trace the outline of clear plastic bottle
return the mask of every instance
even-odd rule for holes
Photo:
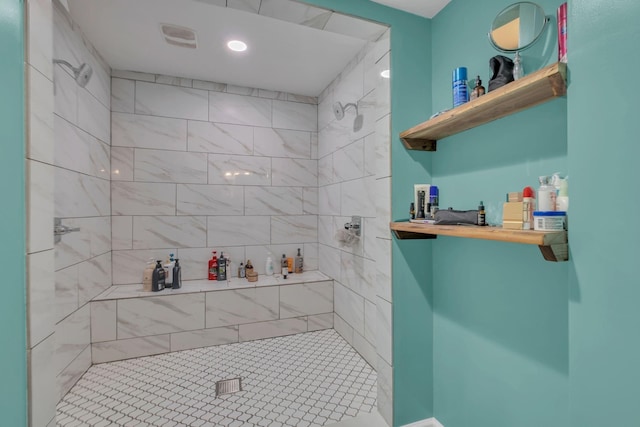
[[[524,70],[519,52],[516,52],[514,60],[514,64],[513,73],[514,80],[517,80],[523,77],[524,77]]]
[[[274,265],[273,260],[271,256],[271,254],[269,251],[265,264],[265,274],[268,276],[272,276],[274,273]]]
[[[547,212],[556,210],[556,191],[555,187],[551,183],[551,178],[548,176],[540,176],[539,178],[540,186],[537,192],[537,203],[538,201],[537,211]]]

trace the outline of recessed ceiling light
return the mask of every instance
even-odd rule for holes
[[[243,42],[238,40],[232,40],[227,43],[228,48],[232,50],[232,51],[241,52],[246,51],[247,47],[246,43]]]
[[[379,74],[384,78],[390,78],[390,70],[388,69],[384,70]]]

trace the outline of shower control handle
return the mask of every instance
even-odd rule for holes
[[[61,236],[72,232],[76,232],[80,231],[80,227],[76,227],[74,228],[63,225],[61,218],[54,218],[54,237],[55,243],[61,242]]]

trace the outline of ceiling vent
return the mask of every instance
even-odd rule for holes
[[[161,31],[166,42],[170,45],[194,49],[197,47],[197,37],[195,32],[191,29],[170,24],[160,24]]]

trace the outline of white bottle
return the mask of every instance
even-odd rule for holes
[[[175,265],[174,255],[172,252],[167,260],[163,266],[165,270],[165,286],[170,287],[173,283],[173,269]]]
[[[265,274],[268,276],[272,276],[274,273],[274,264],[270,253],[268,253],[268,254],[265,265]]]
[[[537,192],[537,199],[538,205],[537,210],[542,212],[555,211],[556,209],[556,190],[554,186],[550,183],[550,177],[546,176],[539,177],[540,186]]]

